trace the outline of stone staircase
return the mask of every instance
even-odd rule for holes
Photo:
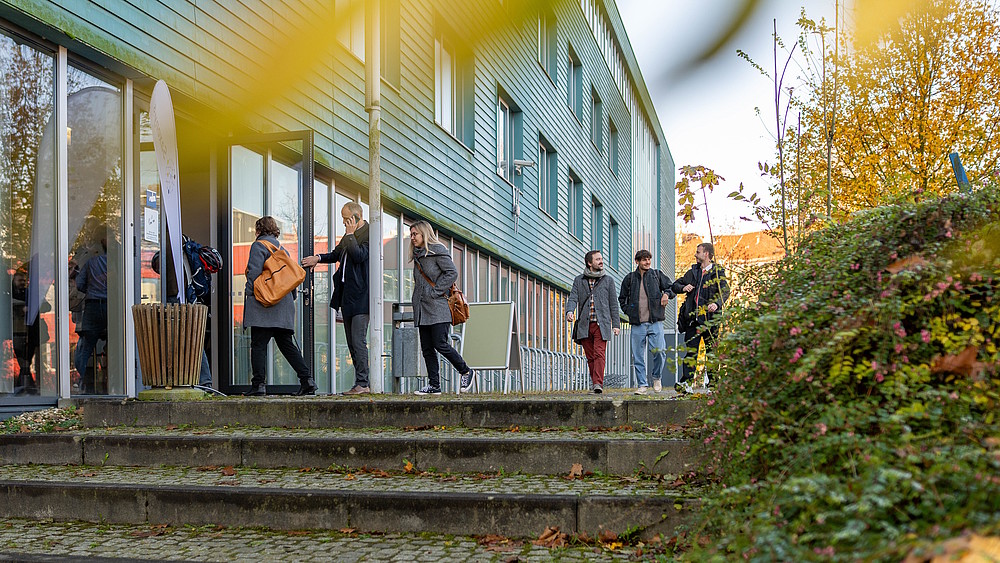
[[[83,402],[84,428],[69,433],[0,435],[0,517],[129,524],[214,525],[260,527],[278,530],[347,529],[373,532],[429,532],[464,535],[489,534],[534,538],[551,526],[569,534],[669,535],[698,505],[677,477],[698,470],[699,449],[685,438],[681,427],[697,409],[697,402],[608,394],[599,398],[580,394],[506,397],[409,397],[229,398],[190,402],[146,402],[96,399]]]

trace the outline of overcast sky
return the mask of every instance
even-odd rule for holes
[[[791,44],[797,31],[795,24],[804,5],[809,18],[816,20],[824,16],[832,23],[835,0],[762,0],[755,14],[735,37],[713,60],[687,73],[679,72],[684,63],[706,46],[734,15],[733,11],[738,2],[730,0],[617,0],[618,7],[676,165],[702,165],[712,168],[727,180],[708,198],[714,234],[759,230],[761,225],[738,220],[740,216],[753,216],[748,206],[727,200],[725,196],[736,189],[742,181],[751,192],[766,194],[768,185],[760,176],[757,162],[774,159],[774,129],[773,86],[769,80],[736,55],[736,49],[743,49],[763,68],[772,68],[772,20],[776,18],[779,34]],[[685,226],[676,218],[678,229],[708,236],[703,212],[699,212],[697,223]],[[756,106],[762,110],[759,117],[755,112]]]

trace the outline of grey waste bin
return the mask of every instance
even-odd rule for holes
[[[391,371],[393,379],[393,393],[402,393],[402,378],[416,378],[418,374],[418,330],[414,323],[414,317],[411,303],[392,303],[392,311],[393,331],[392,336],[391,359]]]

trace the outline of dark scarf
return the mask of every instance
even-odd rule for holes
[[[605,276],[605,273],[603,269],[599,270],[593,270],[589,268],[585,268],[583,275],[586,278],[599,279]]]

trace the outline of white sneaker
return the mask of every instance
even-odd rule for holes
[[[634,393],[634,394],[639,395],[646,395],[649,389],[645,386],[640,386]]]
[[[653,391],[657,393],[661,392],[662,390],[661,380],[659,379],[654,379],[653,382]]]

